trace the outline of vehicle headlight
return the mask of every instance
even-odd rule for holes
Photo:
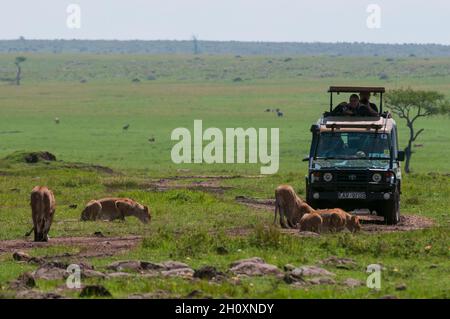
[[[311,181],[312,183],[320,181],[320,175],[322,175],[318,172],[315,172],[311,174]]]
[[[392,183],[390,184],[394,183],[395,179],[395,176],[393,172],[387,172],[386,175],[386,182],[388,183]]]
[[[333,175],[330,173],[325,173],[323,176],[324,181],[329,182],[333,179]]]
[[[377,183],[379,183],[380,182],[382,178],[381,174],[377,173],[375,173],[374,175],[373,173],[372,180]]]

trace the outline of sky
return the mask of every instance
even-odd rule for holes
[[[450,1],[446,0],[267,0],[93,0],[26,0],[0,0],[0,39],[16,39],[22,36],[28,39],[56,39],[183,40],[191,39],[194,34],[200,40],[217,40],[295,42],[356,42],[391,43],[431,43],[450,44]],[[80,15],[73,11],[67,11],[70,4],[78,5]]]

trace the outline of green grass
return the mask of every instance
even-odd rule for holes
[[[430,229],[407,232],[351,235],[346,233],[322,236],[318,238],[299,238],[280,233],[276,228],[266,229],[273,217],[270,212],[250,208],[234,202],[235,196],[242,195],[260,198],[272,198],[274,188],[281,183],[290,183],[304,198],[304,177],[307,165],[299,160],[308,152],[310,139],[309,127],[328,106],[327,86],[335,84],[384,85],[389,88],[411,86],[415,88],[438,90],[448,95],[450,87],[450,59],[404,59],[307,57],[295,58],[289,62],[269,57],[211,57],[173,56],[29,55],[24,65],[24,79],[21,87],[0,83],[0,228],[0,240],[20,239],[31,226],[29,192],[36,184],[44,184],[54,190],[57,201],[57,211],[50,237],[89,236],[98,230],[107,236],[142,235],[144,242],[135,249],[118,256],[89,259],[100,271],[113,260],[138,259],[153,261],[180,260],[195,268],[211,264],[226,272],[231,262],[241,258],[259,256],[280,267],[288,263],[299,265],[313,264],[331,255],[351,257],[357,262],[357,267],[349,270],[327,267],[336,274],[338,282],[350,277],[365,281],[367,264],[383,263],[382,288],[378,293],[365,287],[351,289],[341,286],[316,286],[297,290],[275,277],[243,279],[239,285],[228,281],[219,284],[179,279],[116,279],[101,282],[118,298],[134,293],[164,291],[167,297],[184,296],[194,290],[201,290],[205,296],[246,298],[250,297],[301,298],[375,298],[390,294],[406,298],[449,298],[449,207],[450,201],[449,164],[446,160],[450,155],[447,127],[449,117],[434,117],[417,123],[426,129],[417,142],[424,146],[415,149],[412,162],[413,173],[403,177],[402,213],[423,215],[434,220],[435,226]],[[260,178],[247,178],[259,174],[259,164],[222,165],[173,164],[169,153],[174,143],[170,139],[170,132],[177,127],[193,128],[193,119],[203,119],[203,127],[280,127],[280,169],[277,174]],[[82,208],[88,200],[103,196],[127,196],[149,205],[152,213],[152,224],[144,225],[130,217],[124,222],[78,222]],[[237,178],[220,180],[218,186],[230,187],[222,195],[182,189],[159,192],[150,190],[149,185],[160,178],[175,175],[243,175]],[[8,293],[6,282],[35,267],[13,261],[11,254],[0,253],[0,295]],[[30,164],[21,163],[23,151],[48,150],[57,156],[58,162]],[[34,256],[57,256],[80,251],[78,247],[57,246],[30,250]],[[0,55],[1,77],[13,72],[11,55]],[[53,291],[63,283],[38,281],[38,290]],[[283,119],[264,111],[268,108],[279,108],[285,113]],[[407,129],[400,121],[400,144],[405,146]],[[201,179],[192,178],[171,182],[186,185]],[[378,79],[379,72],[389,72],[387,83]],[[156,81],[144,80],[150,71],[158,76]],[[396,291],[395,286],[401,283],[408,285],[406,291]],[[112,174],[94,165],[102,165],[115,169]],[[128,122],[131,128],[123,133],[122,126]],[[239,76],[245,80],[235,84],[232,79]],[[141,83],[131,83],[132,78],[141,78]],[[228,253],[219,255],[218,249],[224,248]],[[77,292],[66,292],[68,296],[77,297]],[[60,124],[54,124],[54,117],[60,117]],[[150,136],[156,137],[154,143],[147,142]],[[87,79],[87,83],[78,83],[81,78]]]
[[[446,94],[450,93],[449,59],[397,59],[392,62],[382,58],[361,58],[301,57],[285,63],[280,60],[268,65],[274,69],[264,78],[259,78],[254,74],[263,70],[270,57],[247,57],[241,60],[230,57],[202,57],[198,60],[188,56],[152,56],[30,55],[23,66],[24,78],[22,86],[0,85],[0,158],[18,150],[48,150],[65,160],[100,164],[125,169],[144,169],[152,173],[171,172],[180,167],[172,164],[169,152],[175,143],[170,140],[171,131],[179,126],[193,129],[193,119],[203,119],[203,128],[216,127],[223,129],[230,127],[280,127],[280,170],[285,172],[298,171],[306,167],[298,162],[308,151],[310,138],[309,127],[328,106],[327,87],[334,84],[382,85],[391,88],[410,86],[416,88],[437,90]],[[448,172],[448,164],[441,159],[449,156],[446,126],[449,117],[436,117],[420,121],[417,126],[426,130],[416,143],[424,146],[415,150],[412,168],[420,172]],[[259,173],[259,165],[187,165],[181,165],[196,171],[244,171],[255,174]],[[144,80],[136,85],[130,81],[137,76],[132,70],[146,75],[146,68],[159,70],[162,76],[155,81]],[[216,74],[233,67],[237,71],[233,76],[207,81],[204,77],[208,72]],[[11,65],[12,55],[0,55],[0,65],[6,74],[14,71]],[[405,124],[399,121],[400,145],[406,145],[407,131]],[[272,113],[263,112],[268,108],[281,108],[285,118],[278,118]],[[380,81],[375,74],[391,71],[393,78],[388,81]],[[79,83],[78,78],[92,73],[96,77],[86,83]],[[249,79],[235,84],[231,79],[238,76]],[[292,75],[306,68],[310,70],[301,77]],[[321,70],[327,70],[334,76],[320,77]],[[121,131],[124,124],[131,124],[127,132]],[[60,125],[54,123],[54,117],[60,118]],[[149,137],[155,137],[155,143],[148,143]],[[185,75],[186,80],[178,79]]]

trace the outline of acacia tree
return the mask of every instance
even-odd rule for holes
[[[412,154],[412,146],[424,129],[424,127],[416,131],[416,127],[414,126],[419,118],[440,114],[450,114],[450,103],[445,99],[444,95],[434,91],[430,91],[414,90],[409,88],[407,89],[399,89],[388,92],[386,99],[387,105],[390,110],[400,118],[405,120],[409,131],[409,137],[407,146],[404,151],[406,159],[405,164],[405,172],[410,173],[410,162]]]
[[[15,64],[17,69],[16,74],[16,80],[15,78],[16,85],[20,85],[21,75],[21,66],[20,64],[25,61],[26,61],[26,58],[22,56],[20,56],[15,58]]]

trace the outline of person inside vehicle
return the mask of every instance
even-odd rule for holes
[[[343,102],[336,106],[336,107],[333,111],[334,116],[335,115],[349,115],[349,116],[353,115],[357,115],[357,110],[359,107],[359,99],[358,95],[354,94],[352,94],[349,99],[349,103],[345,102]]]
[[[370,102],[370,92],[360,92],[359,97],[360,103],[363,105],[368,107],[367,110],[370,115],[374,115],[372,116],[378,115],[378,109],[376,105],[376,104]]]
[[[389,145],[387,141],[387,135],[385,134],[375,134],[373,135],[368,135],[368,137],[364,142],[362,147],[365,152],[369,157],[384,158],[389,157]]]
[[[357,115],[358,111],[358,110],[360,107],[360,100],[357,94],[352,94],[349,99],[349,103],[347,104],[347,108],[346,113],[349,115]]]
[[[344,156],[346,153],[346,146],[344,142],[341,137],[336,138],[336,142],[331,150],[330,154],[327,155],[333,157],[337,157]]]
[[[317,157],[324,157],[328,158],[330,157],[334,158],[335,157],[344,156],[346,153],[346,146],[344,142],[340,136],[336,135],[337,136],[334,136],[330,139],[321,139],[319,142],[319,149],[322,150],[326,150],[317,155],[319,156]]]

